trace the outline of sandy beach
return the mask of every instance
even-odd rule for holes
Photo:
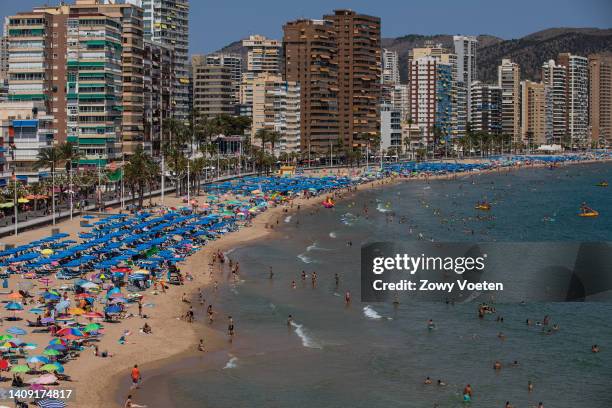
[[[113,357],[103,358],[94,356],[93,348],[84,350],[78,360],[65,367],[73,382],[62,382],[59,388],[75,390],[75,398],[68,405],[89,408],[118,406],[118,399],[127,397],[126,389],[129,382],[129,371],[134,364],[139,364],[143,377],[142,389],[133,390],[134,401],[138,403],[138,393],[147,392],[146,382],[147,372],[180,356],[206,354],[196,350],[200,338],[204,339],[207,353],[227,347],[227,337],[224,330],[202,324],[205,320],[205,312],[196,307],[196,323],[191,324],[180,318],[190,306],[180,299],[185,292],[192,298],[201,287],[208,293],[211,283],[209,265],[212,254],[218,251],[224,252],[255,240],[264,238],[274,231],[273,226],[282,218],[300,208],[304,210],[321,202],[321,196],[308,199],[298,198],[289,203],[271,208],[254,218],[251,226],[224,235],[217,240],[209,241],[207,245],[178,265],[183,273],[191,273],[193,280],[186,280],[184,286],[170,286],[166,293],[156,293],[150,288],[144,292],[143,311],[147,318],[139,318],[135,306],[128,309],[133,315],[116,324],[104,323],[104,334],[98,344],[100,351],[108,351]],[[31,230],[1,240],[5,244],[24,244],[51,234],[51,228],[58,228],[72,239],[78,240],[78,233],[84,229],[80,226],[81,216],[52,226]],[[337,199],[346,199],[357,192],[375,188],[383,188],[389,184],[413,180],[416,178],[390,177],[361,185],[354,191],[335,194]],[[475,176],[483,173],[513,171],[517,166],[465,174],[428,176],[428,180]],[[42,344],[49,334],[29,333],[20,337],[27,341]],[[171,207],[183,205],[179,198],[166,196],[164,204]],[[9,289],[5,293],[17,287],[18,280],[24,279],[20,276],[11,276]],[[139,330],[146,321],[152,329],[152,334],[145,335]],[[118,340],[127,329],[131,332],[124,344],[119,344]],[[25,319],[14,326],[25,327]],[[332,174],[355,171],[343,169]],[[542,167],[546,164],[534,164],[529,167]],[[35,283],[35,290],[41,287],[41,283]],[[12,322],[5,322],[4,326],[12,326]],[[329,174],[320,170],[318,175]]]

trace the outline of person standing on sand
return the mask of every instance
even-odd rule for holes
[[[141,379],[141,376],[140,371],[137,364],[136,363],[131,371],[131,376],[132,384],[131,389],[138,388],[138,384]]]
[[[232,316],[228,316],[228,331],[229,341],[232,342],[235,333],[234,330],[234,324]]]

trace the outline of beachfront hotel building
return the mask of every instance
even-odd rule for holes
[[[242,39],[242,45],[246,50],[247,56],[246,67],[246,71],[242,73],[240,84],[240,89],[239,100],[240,104],[245,106],[245,111],[252,114],[253,94],[253,82],[257,76],[264,73],[275,74],[281,73],[282,50],[282,42],[278,40],[268,38],[261,35],[252,35],[247,39]]]
[[[498,84],[502,91],[502,133],[511,137],[514,144],[521,143],[521,122],[520,99],[520,66],[509,59],[502,59],[501,63],[498,67]]]
[[[475,81],[471,83],[470,96],[470,101],[471,105],[470,109],[472,113],[471,128],[471,132],[482,132],[497,135],[502,134],[502,90],[500,86],[484,84],[479,81]]]
[[[588,56],[589,68],[589,116],[592,140],[600,146],[604,145],[609,146],[612,144],[612,54],[596,54]]]
[[[204,118],[214,117],[220,115],[233,115],[235,111],[235,90],[233,86],[231,67],[217,64],[207,64],[206,60],[206,56],[198,55],[192,56],[193,106],[194,113],[198,116]]]
[[[257,133],[260,129],[265,129],[278,132],[280,136],[279,142],[275,144],[275,154],[299,152],[300,148],[300,85],[294,81],[285,81],[280,74],[262,73],[255,77],[253,84],[253,107],[251,133],[251,143],[256,146],[261,146],[261,140],[256,137]]]
[[[435,129],[439,130],[442,139],[450,139],[452,131],[452,118],[453,114],[452,101],[452,86],[453,80],[452,65],[441,62],[440,58],[432,56],[423,56],[411,60],[409,68],[410,102],[410,113],[412,121],[418,125],[421,130],[422,142],[424,146],[429,146],[434,140]]]
[[[159,43],[173,48],[175,53],[175,82],[173,90],[173,116],[181,121],[189,119],[191,95],[190,84],[189,51],[189,0],[131,0],[136,3],[141,1],[143,12],[143,26],[145,39]]]
[[[536,146],[544,144],[551,138],[552,132],[552,110],[548,109],[552,107],[551,90],[543,83],[526,80],[521,82],[521,140],[527,146]]]
[[[399,60],[397,51],[383,49],[382,56],[382,83],[396,85],[400,83]]]
[[[472,82],[477,80],[477,53],[478,41],[476,36],[469,36],[458,35],[453,36],[454,50],[457,57],[457,82],[463,82],[467,95],[466,105],[467,113],[466,111],[467,121],[471,121],[471,114],[470,110],[471,106],[470,97],[470,91]]]
[[[588,111],[589,107],[588,95],[589,97],[588,60],[586,57],[579,56],[568,53],[560,53],[557,58],[558,64],[565,67],[566,71],[566,102],[567,124],[567,133],[570,139],[572,147],[587,147],[589,143],[589,115]]]

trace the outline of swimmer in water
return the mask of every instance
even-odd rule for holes
[[[495,361],[494,366],[493,365],[494,370],[498,371],[501,370],[502,366],[500,362],[499,361]]]
[[[427,328],[430,330],[432,330],[436,328],[436,326],[432,319],[429,319],[427,324]]]
[[[528,392],[530,392],[530,394],[533,390],[533,385],[531,381],[528,381]]]
[[[429,376],[424,380],[424,384],[428,385],[432,384],[432,381]]]
[[[199,342],[198,347],[198,351],[204,352],[205,350],[203,339],[200,339]]]
[[[316,286],[317,278],[317,274],[318,273],[314,272],[312,274],[312,286],[314,287]]]
[[[273,277],[274,275],[272,266],[270,266],[269,269],[269,279],[273,279]]]
[[[346,291],[345,296],[345,303],[348,305],[351,301],[351,296],[350,291]]]
[[[440,386],[446,386],[447,384],[443,382],[439,379],[437,381],[437,385]]]
[[[295,280],[293,280],[291,284],[292,289],[296,289],[297,287]]]
[[[339,285],[339,278],[340,280],[338,273],[335,273],[334,277],[335,281],[335,286],[338,287]]]
[[[591,349],[592,353],[599,353],[600,350],[598,345],[596,344],[594,344]]]
[[[304,270],[301,273],[301,277],[302,281],[305,281],[306,279],[306,274]]]
[[[289,314],[288,317],[287,321],[287,325],[290,327],[293,321],[293,318],[291,314]]]

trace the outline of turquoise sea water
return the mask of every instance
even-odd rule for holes
[[[236,321],[237,337],[227,351],[209,354],[205,370],[192,360],[186,369],[167,369],[144,387],[152,391],[160,387],[168,390],[173,407],[463,407],[461,389],[469,382],[475,392],[472,407],[503,407],[507,400],[517,407],[531,407],[542,401],[545,407],[607,408],[612,406],[612,305],[604,303],[497,304],[497,316],[504,316],[503,324],[494,320],[496,315],[478,320],[474,303],[452,305],[433,303],[370,304],[359,302],[360,246],[368,242],[416,240],[455,241],[612,241],[612,188],[594,187],[602,179],[612,180],[612,164],[593,164],[550,169],[532,169],[442,181],[402,183],[389,188],[358,193],[332,210],[305,211],[281,217],[273,237],[234,250],[228,255],[241,263],[241,282],[232,283],[226,271],[223,278],[228,282],[215,294],[209,293],[206,298]],[[554,335],[543,335],[539,327],[526,327],[525,319],[541,320],[546,314],[562,328]],[[576,215],[582,201],[601,212],[601,217],[586,220]],[[485,199],[491,202],[494,210],[485,214],[474,211],[474,202]],[[354,300],[347,308],[344,303],[344,292],[350,289]],[[213,325],[223,331],[227,323],[223,316]],[[433,319],[438,327],[432,331],[427,330],[427,319]],[[603,351],[594,355],[589,348],[597,342]],[[154,392],[141,401],[155,406]],[[491,367],[497,359],[504,367],[496,373]],[[318,273],[317,285],[313,288],[310,278],[313,271]],[[427,375],[435,382],[432,386],[422,384]],[[335,286],[333,273],[341,276],[339,288]],[[527,392],[527,381],[534,383],[534,392]],[[294,325],[287,325],[287,315],[293,315]],[[302,269],[309,275],[304,282],[300,276]],[[506,337],[504,342],[496,336],[501,331]],[[435,386],[438,378],[448,385]],[[276,276],[268,278],[271,265]]]

